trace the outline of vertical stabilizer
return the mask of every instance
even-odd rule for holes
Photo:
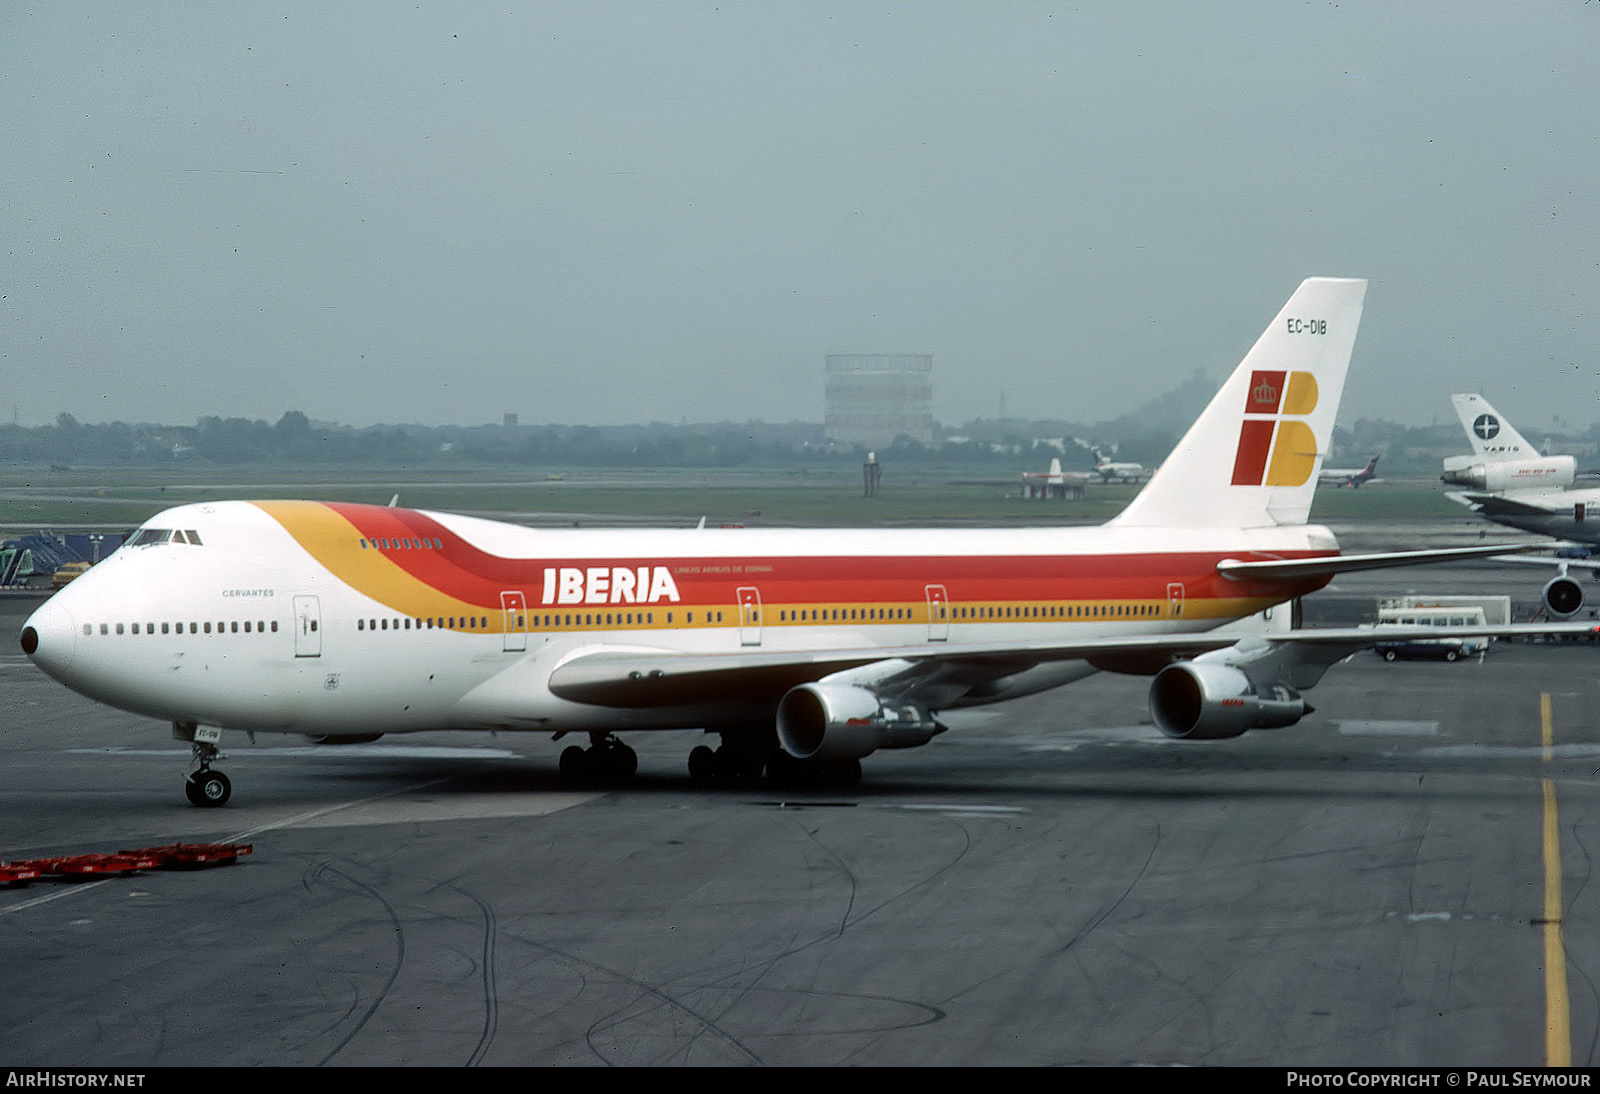
[[[1451,400],[1476,456],[1487,461],[1502,461],[1538,459],[1542,453],[1535,448],[1479,394],[1452,394]]]
[[[1359,279],[1310,278],[1302,283],[1142,491],[1111,524],[1122,526],[1254,527],[1306,522],[1322,460],[1327,453],[1362,310],[1367,281]]]

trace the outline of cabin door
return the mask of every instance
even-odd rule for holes
[[[503,591],[500,595],[504,617],[503,650],[507,652],[520,652],[526,650],[527,616],[524,593],[517,591]]]
[[[928,641],[945,641],[948,637],[949,616],[950,612],[946,588],[942,585],[927,585],[925,589],[928,611]]]
[[[321,652],[320,613],[318,597],[310,594],[295,594],[292,598],[295,632],[295,654],[296,658],[319,657]]]
[[[737,592],[739,616],[740,641],[742,646],[759,646],[761,642],[761,608],[758,589],[754,587],[738,587]]]

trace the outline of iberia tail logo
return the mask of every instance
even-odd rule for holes
[[[1232,485],[1299,486],[1310,480],[1317,453],[1316,439],[1309,425],[1303,419],[1316,409],[1319,389],[1311,372],[1253,371],[1247,397],[1232,479]]]

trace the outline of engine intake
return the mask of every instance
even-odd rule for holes
[[[1296,691],[1284,685],[1258,687],[1239,669],[1223,664],[1186,661],[1169,664],[1156,675],[1149,692],[1150,712],[1159,729],[1171,737],[1192,740],[1216,740],[1234,738],[1251,729],[1283,727],[1298,722],[1311,709]]]
[[[924,745],[943,728],[924,710],[912,704],[897,704],[885,701],[875,693],[863,687],[812,683],[795,687],[784,695],[777,712],[777,736],[783,749],[796,758],[836,761],[861,758],[880,748],[906,748]]]
[[[1541,598],[1545,607],[1552,615],[1562,618],[1571,617],[1583,607],[1585,597],[1580,582],[1564,574],[1551,579],[1543,588]]]

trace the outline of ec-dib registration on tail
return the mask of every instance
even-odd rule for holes
[[[1270,324],[1147,486],[1113,523],[1124,526],[1247,527],[1304,523],[1308,517],[1321,462],[1327,452],[1351,357],[1367,286],[1366,280],[1315,278],[1305,281]]]

